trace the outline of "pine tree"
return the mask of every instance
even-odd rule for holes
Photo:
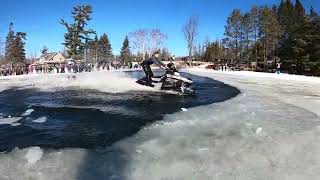
[[[98,44],[98,57],[99,61],[111,61],[112,58],[113,60],[112,47],[111,49],[111,44],[109,40],[107,35],[105,34],[103,34],[100,38]]]
[[[206,48],[206,50],[204,54],[204,60],[208,62],[218,62],[225,58],[224,55],[225,50],[224,52],[223,44],[219,42],[221,41],[215,40],[217,41],[208,44]]]
[[[121,49],[120,55],[120,59],[121,63],[125,64],[130,62],[131,60],[131,55],[129,43],[128,37],[126,36],[124,40],[123,45]]]
[[[91,29],[85,29],[87,22],[91,20],[92,7],[90,5],[87,5],[83,6],[77,6],[73,8],[72,15],[74,22],[69,24],[65,20],[61,20],[61,24],[65,26],[67,29],[67,34],[66,32],[64,36],[65,38],[65,42],[63,43],[67,49],[68,53],[68,55],[76,59],[81,59],[85,49],[85,44],[86,40],[90,39],[88,35],[96,33]]]
[[[16,38],[14,30],[13,23],[11,22],[9,26],[9,31],[6,38],[5,49],[5,57],[6,61],[11,62],[15,61],[14,60],[14,49],[13,45],[14,47],[15,38]]]
[[[242,37],[243,35],[242,44],[242,56],[241,56],[243,61],[249,63],[250,50],[250,46],[251,46],[253,41],[252,38],[254,31],[254,27],[255,29],[253,22],[252,15],[251,17],[250,13],[246,13],[243,15],[242,24]]]
[[[271,54],[271,52],[276,50],[279,40],[282,35],[282,29],[278,21],[277,16],[273,10],[269,8],[265,7],[266,8],[263,8],[261,12],[260,23],[260,27],[261,41],[263,48],[263,56],[264,62],[265,64],[269,56],[274,57],[275,55],[276,54]]]
[[[227,48],[228,48],[232,51],[233,57],[232,59],[237,62],[239,63],[240,59],[241,48],[242,44],[242,16],[240,10],[237,9],[236,8],[228,18],[227,22],[227,26],[225,26],[225,32],[224,34],[226,37],[223,41]]]
[[[5,57],[6,61],[10,62],[14,64],[23,62],[26,58],[25,57],[25,49],[24,49],[26,37],[26,33],[22,32],[19,32],[15,33],[13,27],[13,23],[10,23],[9,30],[8,34],[6,38]]]
[[[260,33],[259,35],[260,29],[260,22],[261,8],[255,6],[251,9],[250,13],[252,26],[252,39],[254,43],[252,46],[253,49],[250,51],[252,51],[251,54],[254,54],[254,60],[256,63],[257,65],[258,59],[258,49],[257,47],[258,41],[260,38]]]
[[[248,62],[247,59],[263,60],[265,63],[268,60],[281,60],[283,70],[293,73],[306,74],[320,74],[320,18],[316,11],[311,7],[309,15],[307,14],[300,0],[296,0],[295,6],[290,0],[282,0],[279,6],[265,7],[253,7],[249,13],[242,14],[236,8],[228,18],[223,41],[225,47],[221,48],[217,42],[207,43],[204,56],[204,60],[213,62],[222,57],[235,61],[244,60]]]
[[[24,45],[25,47],[25,43],[24,40],[26,40],[26,33],[22,32],[17,32],[16,37],[14,43],[14,59],[15,57],[14,62],[17,63],[23,63],[26,59],[26,55]]]
[[[299,18],[302,18],[306,16],[305,10],[300,0],[296,0],[295,9],[294,7],[296,16],[299,20]]]
[[[47,53],[49,49],[47,49],[49,48],[45,46],[40,50],[42,55]]]
[[[295,20],[295,14],[294,7],[291,1],[289,0],[282,0],[280,4],[278,9],[278,13],[279,17],[278,17],[280,24],[284,29],[285,30],[285,34],[288,34],[292,32],[292,25],[294,24]]]
[[[282,44],[281,53],[281,57],[283,60],[284,68],[293,72],[291,73],[304,74],[315,73],[319,73],[320,61],[320,28],[319,24],[317,25],[316,21],[317,18],[314,19],[310,16],[306,16],[304,9],[300,1],[298,1],[295,7],[296,19],[294,24],[292,30],[289,35]]]
[[[98,37],[96,34],[95,37],[93,41],[91,43],[91,49],[94,63],[95,62],[99,62],[99,42]]]

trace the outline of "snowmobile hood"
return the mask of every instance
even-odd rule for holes
[[[165,75],[170,78],[171,78],[177,79],[183,81],[187,83],[191,83],[189,84],[193,83],[193,81],[180,75],[170,74]]]

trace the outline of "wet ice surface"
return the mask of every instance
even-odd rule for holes
[[[95,179],[195,179],[319,179],[320,171],[320,128],[319,109],[315,108],[319,103],[319,84],[314,83],[234,74],[213,73],[196,70],[190,72],[200,75],[208,76],[240,88],[242,93],[236,97],[224,102],[196,107],[164,116],[162,121],[158,121],[145,127],[132,137],[120,141],[110,147],[93,150],[89,150],[74,148],[67,148],[58,150],[44,149],[40,159],[39,149],[15,149],[11,152],[0,155],[0,179],[76,179],[80,180]],[[31,165],[25,157],[31,151],[35,151],[37,161]]]
[[[223,101],[237,95],[240,92],[235,88],[211,79],[196,76],[192,76],[198,86],[199,95],[195,97],[182,96],[166,92],[159,92],[152,89],[137,84],[132,77],[144,76],[141,72],[131,72],[128,74],[123,73],[105,72],[107,73],[76,74],[76,78],[69,78],[65,76],[39,77],[32,80],[24,79],[12,80],[16,86],[0,92],[0,109],[4,117],[0,118],[0,137],[0,151],[9,151],[16,147],[20,148],[24,148],[32,146],[39,146],[42,148],[68,148],[66,147],[92,149],[103,148],[134,134],[142,127],[146,125],[163,119],[165,115],[180,111],[187,108]],[[89,79],[92,87],[87,89]],[[46,82],[46,78],[52,78]],[[116,84],[118,81],[122,81],[120,84]],[[59,82],[65,82],[63,83],[58,86]],[[32,82],[32,86],[27,86]],[[95,77],[99,75],[98,79]]]

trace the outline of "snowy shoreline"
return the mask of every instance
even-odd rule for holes
[[[305,76],[284,74],[266,73],[261,73],[246,71],[237,71],[233,72],[223,71],[215,71],[197,68],[192,68],[194,69],[185,70],[186,72],[195,73],[204,76],[208,76],[212,78],[226,83],[241,89],[252,89],[255,91],[259,91],[267,96],[271,96],[275,98],[280,99],[286,103],[292,104],[308,110],[320,116],[320,77],[311,77]]]
[[[316,83],[320,83],[320,77],[313,76],[297,75],[282,73],[278,74],[274,73],[256,72],[250,71],[227,71],[213,70],[202,68],[190,68],[190,70],[197,71],[197,72],[202,71],[200,72],[205,72],[213,74],[219,74],[234,75],[238,75],[250,77],[270,78],[285,80],[302,81]]]

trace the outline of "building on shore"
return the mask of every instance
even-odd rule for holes
[[[49,53],[46,53],[41,55],[34,63],[29,66],[29,72],[36,73],[40,73],[55,72],[64,71],[64,69],[66,62],[66,57],[60,52],[53,52]]]

